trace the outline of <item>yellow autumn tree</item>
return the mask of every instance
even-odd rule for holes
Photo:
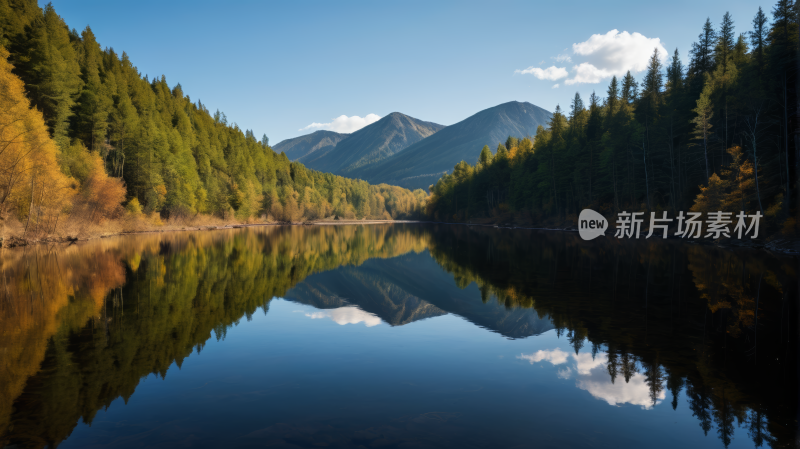
[[[701,212],[705,213],[723,210],[723,205],[727,192],[726,192],[728,184],[726,180],[721,179],[715,172],[709,178],[707,186],[699,186],[701,191],[697,196],[694,204],[690,210],[694,212]]]
[[[284,207],[284,217],[285,221],[291,222],[295,222],[300,221],[303,215],[304,211],[302,205],[298,201],[299,196],[297,192],[290,189],[290,191],[287,195],[286,200]]]
[[[82,185],[71,218],[80,221],[87,221],[91,223],[100,223],[107,219],[114,218],[121,214],[123,209],[121,203],[125,200],[126,190],[122,182],[119,178],[108,177],[102,159],[98,153],[89,153],[90,168],[88,176]],[[82,150],[88,152],[87,148]]]
[[[755,192],[754,166],[751,160],[745,160],[741,147],[735,146],[726,151],[731,155],[732,161],[727,167],[721,170],[721,177],[714,173],[710,176],[707,185],[699,187],[701,191],[697,196],[691,210],[695,212],[701,212],[705,213],[719,211],[723,211],[735,213],[739,211],[750,211],[750,204]]]
[[[0,46],[0,222],[4,232],[6,219],[14,215],[25,224],[25,233],[53,233],[58,223],[59,216],[69,208],[74,191],[68,177],[62,173],[57,162],[58,148],[49,134],[41,112],[33,108],[24,94],[24,83],[11,71],[13,67],[8,61],[9,52]]]
[[[747,211],[749,203],[755,192],[754,166],[750,160],[745,160],[742,149],[738,146],[734,146],[726,151],[732,156],[732,162],[726,170],[723,170],[723,174],[729,181],[730,192],[725,196],[724,205],[728,211]]]

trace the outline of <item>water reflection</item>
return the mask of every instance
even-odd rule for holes
[[[797,259],[776,257],[754,250],[731,251],[670,241],[622,241],[607,239],[584,242],[571,233],[543,233],[535,236],[518,231],[495,234],[481,229],[457,228],[432,240],[431,254],[464,285],[474,281],[485,295],[511,307],[531,307],[552,319],[560,335],[565,334],[577,354],[588,341],[595,356],[603,345],[607,350],[607,367],[612,383],[621,375],[628,384],[641,372],[649,391],[650,405],[663,399],[665,387],[672,392],[674,409],[681,390],[685,390],[690,409],[707,435],[713,428],[726,448],[732,442],[735,422],[749,426],[748,435],[756,445],[791,446],[796,433],[797,393],[797,341],[795,336],[797,309]],[[591,383],[577,383],[589,390]]]
[[[303,312],[304,315],[312,319],[328,319],[340,325],[364,323],[368,327],[376,326],[381,323],[381,319],[375,315],[364,311],[354,306],[348,306],[329,310],[308,312]]]
[[[728,251],[673,242],[619,242],[606,239],[583,242],[574,234],[495,230],[463,227],[389,226],[271,227],[212,232],[140,235],[64,247],[39,247],[0,253],[0,442],[25,447],[55,446],[68,437],[79,420],[91,424],[96,414],[120,397],[128,402],[144,375],[157,374],[163,378],[172,363],[180,367],[192,352],[201,353],[209,339],[224,340],[230,328],[260,312],[267,314],[273,297],[281,297],[301,305],[303,318],[374,327],[383,322],[397,327],[450,314],[512,341],[554,330],[570,348],[550,348],[517,355],[517,361],[556,366],[555,376],[613,406],[632,405],[648,413],[671,396],[673,409],[677,409],[682,395],[700,428],[729,446],[738,428],[745,429],[751,445],[790,446],[796,433],[797,361],[797,289],[796,260],[754,251]],[[447,414],[413,418],[451,421]],[[287,424],[287,432],[300,432],[298,424]]]
[[[541,350],[527,355],[523,354],[517,357],[528,361],[532,364],[545,361],[557,366],[564,365],[557,373],[558,377],[562,379],[575,379],[576,387],[589,392],[593,397],[606,401],[609,405],[628,404],[637,405],[646,410],[651,409],[666,398],[663,382],[654,383],[646,376],[640,372],[641,368],[637,367],[624,382],[615,382],[615,378],[609,374],[609,359],[607,353],[603,352],[595,354],[585,352],[570,354],[557,348],[552,350]]]

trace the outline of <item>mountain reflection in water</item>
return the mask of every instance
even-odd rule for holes
[[[792,447],[797,434],[797,260],[752,250],[731,251],[673,241],[582,240],[572,233],[424,225],[377,225],[373,226],[273,227],[128,236],[75,245],[3,251],[0,308],[0,447],[186,445],[308,447],[322,444],[347,447],[509,447],[533,443],[543,447],[590,446],[594,444],[706,447]],[[167,439],[152,421],[163,405],[183,414],[187,424],[170,428]],[[183,368],[189,358],[207,368],[186,367],[166,378],[171,364]],[[192,392],[166,403],[166,396],[195,383]],[[228,411],[224,419],[197,412],[220,407]],[[232,389],[260,385],[264,393],[233,393]],[[242,337],[225,338],[243,318],[251,322],[236,329]],[[210,397],[204,387],[228,385]],[[608,413],[618,413],[623,422],[610,422]],[[670,428],[691,421],[690,431]],[[118,413],[127,417],[106,427]],[[651,434],[660,431],[667,436],[662,442]],[[241,351],[247,358],[226,360]]]

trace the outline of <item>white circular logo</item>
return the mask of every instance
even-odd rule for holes
[[[591,240],[605,234],[608,227],[608,222],[602,215],[590,209],[585,209],[580,212],[578,227],[580,237],[585,240]]]

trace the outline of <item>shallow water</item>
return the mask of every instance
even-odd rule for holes
[[[797,260],[751,250],[730,251],[672,241],[581,240],[573,233],[420,225],[318,226],[314,227],[271,227],[119,237],[67,247],[41,247],[2,252],[0,307],[0,446],[23,447],[419,447],[794,447],[797,430]]]

